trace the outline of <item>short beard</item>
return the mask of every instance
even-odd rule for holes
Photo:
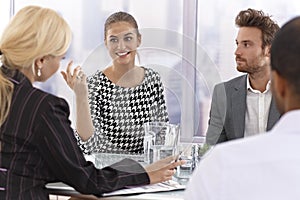
[[[245,73],[248,73],[248,71],[244,69],[239,67],[238,65],[237,68],[236,66],[237,71]]]

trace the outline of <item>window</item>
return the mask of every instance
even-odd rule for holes
[[[74,38],[66,59],[62,65],[63,70],[68,60],[72,59],[76,65],[82,65],[84,71],[89,75],[108,66],[111,61],[103,41],[103,31],[104,21],[111,13],[122,10],[131,13],[137,20],[142,36],[142,44],[139,50],[139,64],[154,68],[161,74],[166,90],[167,105],[171,123],[180,123],[182,130],[182,140],[188,140],[195,136],[204,136],[207,128],[212,90],[215,84],[232,78],[240,74],[235,69],[234,57],[235,39],[237,31],[234,20],[239,11],[250,7],[261,10],[271,15],[280,25],[300,12],[300,5],[297,0],[293,0],[288,3],[276,0],[271,3],[257,0],[232,2],[217,0],[206,1],[198,0],[149,0],[76,0],[70,1],[48,0],[12,0],[8,3],[1,5],[1,29],[4,28],[3,21],[8,21],[9,11],[16,11],[27,5],[39,5],[49,7],[59,11],[72,27]],[[74,119],[73,109],[73,93],[64,82],[62,76],[58,73],[45,83],[37,84],[41,88],[67,99],[71,108],[71,119]]]

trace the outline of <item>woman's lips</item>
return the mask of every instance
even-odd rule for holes
[[[129,50],[128,52],[117,52],[116,55],[120,57],[123,57],[128,55],[129,54],[130,54]]]

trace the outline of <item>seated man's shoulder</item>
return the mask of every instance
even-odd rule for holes
[[[246,79],[247,75],[243,75],[236,77],[229,80],[225,82],[224,83],[228,85],[233,84],[240,83],[242,81],[246,81]]]
[[[236,77],[232,79],[222,82],[216,85],[215,88],[217,88],[219,90],[224,88],[227,92],[228,89],[236,88],[238,87],[238,88],[242,86],[246,86],[246,77],[248,76],[244,75],[242,75],[237,77]]]

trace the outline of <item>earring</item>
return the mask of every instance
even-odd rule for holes
[[[40,77],[41,75],[41,68],[38,68],[37,72],[37,76]]]

